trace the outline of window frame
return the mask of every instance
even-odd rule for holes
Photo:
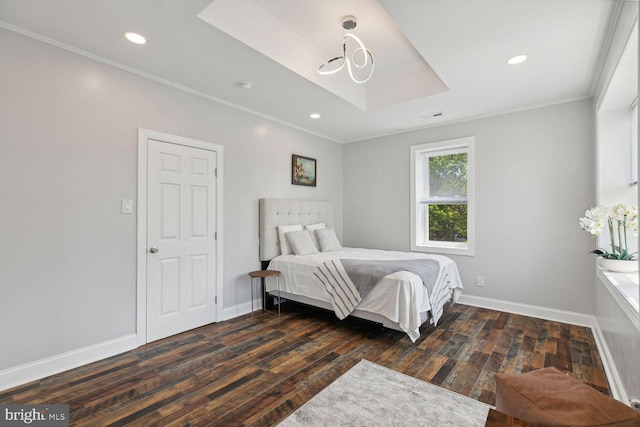
[[[638,149],[638,105],[637,103],[638,99],[636,96],[630,107],[629,115],[630,117],[630,136],[629,140],[630,152],[630,186],[637,186],[638,182],[638,172],[637,167],[638,159],[637,155]]]
[[[410,211],[410,220],[411,250],[418,252],[431,252],[454,255],[475,256],[475,250],[475,136],[466,137],[416,145],[410,147],[410,196],[411,200]],[[451,242],[438,242],[421,239],[425,234],[422,224],[421,215],[422,195],[416,194],[421,190],[421,185],[418,179],[422,177],[423,169],[418,163],[424,153],[440,153],[444,155],[463,148],[467,153],[467,243]]]

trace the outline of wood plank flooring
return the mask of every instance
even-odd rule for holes
[[[71,426],[167,425],[172,426],[273,426],[336,379],[363,358],[395,370],[490,404],[495,402],[493,374],[497,372],[524,372],[547,366],[555,366],[608,395],[609,388],[591,330],[587,328],[461,305],[447,307],[438,327],[423,326],[420,339],[413,344],[404,333],[378,328],[376,337],[368,338],[373,325],[353,319],[339,322],[333,313],[312,309],[293,303],[285,303],[280,318],[270,313],[258,313],[211,325],[155,342],[123,354],[12,389],[0,392],[0,403],[61,403],[70,405]]]

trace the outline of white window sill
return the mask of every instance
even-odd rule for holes
[[[635,326],[640,330],[639,288],[639,282],[638,273],[616,273],[602,270],[598,268],[597,274],[600,280],[609,291]]]
[[[428,244],[412,245],[411,251],[415,252],[419,252],[434,253],[448,255],[453,255],[474,256],[474,252],[473,247],[467,244],[446,243],[440,244],[431,242]]]

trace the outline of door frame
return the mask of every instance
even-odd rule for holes
[[[137,345],[141,346],[147,343],[147,216],[147,209],[148,185],[147,181],[148,169],[148,141],[153,140],[216,152],[217,158],[216,201],[216,289],[215,322],[222,320],[223,263],[223,151],[223,146],[221,145],[155,131],[138,128],[138,180],[137,203],[137,247],[136,252],[137,278],[136,329]]]

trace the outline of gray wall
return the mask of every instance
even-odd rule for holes
[[[476,136],[476,253],[475,257],[455,256],[467,294],[588,314],[594,312],[593,274],[595,260],[586,253],[594,247],[594,242],[578,226],[578,219],[595,201],[595,144],[592,102],[587,100],[476,120],[355,143],[347,144],[344,150],[344,245],[401,250],[410,250],[409,146],[468,136]],[[475,277],[485,276],[485,288],[475,287]]]
[[[0,352],[0,370],[134,333],[136,301],[136,215],[120,215],[120,199],[137,199],[137,132],[140,127],[224,145],[224,309],[249,302],[250,290],[247,272],[260,268],[258,256],[258,200],[261,196],[332,200],[336,206],[338,233],[342,232],[342,146],[137,76],[8,31],[0,30],[0,195],[0,320],[3,326],[3,348]],[[291,153],[318,158],[318,188],[300,187],[290,185]]]

